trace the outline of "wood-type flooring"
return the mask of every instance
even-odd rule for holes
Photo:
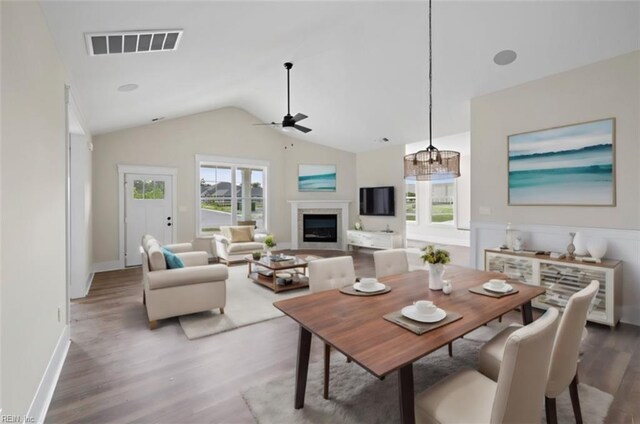
[[[136,268],[96,274],[88,297],[71,302],[71,345],[46,418],[46,423],[252,423],[254,420],[240,393],[247,388],[261,384],[295,367],[298,327],[290,318],[284,317],[263,322],[201,339],[190,341],[185,337],[176,319],[161,320],[156,330],[150,331],[145,311],[141,301],[141,270]],[[620,323],[613,331],[602,325],[588,324],[589,336],[579,372],[580,381],[615,395],[606,423],[640,423],[640,327]],[[351,251],[358,276],[371,277],[375,275],[372,254]],[[323,344],[313,338],[311,362],[322,360]],[[520,322],[521,313],[511,311],[504,320]],[[327,256],[327,251],[305,251],[304,253]],[[307,396],[322,395],[308,392]]]

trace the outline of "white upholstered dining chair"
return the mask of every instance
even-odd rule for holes
[[[416,422],[423,424],[470,423],[494,424],[505,423],[539,423],[542,413],[540,400],[545,391],[546,377],[549,367],[551,353],[558,323],[558,309],[551,308],[541,317],[532,323],[513,332],[506,340],[501,371],[497,383],[475,370],[464,370],[447,377],[430,388],[417,395],[415,404]]]
[[[320,259],[309,262],[308,266],[309,282],[310,292],[315,293],[340,288],[354,283],[356,279],[355,271],[352,257],[348,256],[341,257]],[[324,379],[323,398],[328,399],[329,376],[330,364],[330,345],[325,343],[324,356]]]
[[[556,399],[563,391],[569,388],[574,413],[577,423],[582,423],[582,419],[578,394],[577,366],[588,312],[594,298],[599,289],[599,284],[598,280],[593,280],[588,286],[570,297],[562,316],[554,343],[545,393],[545,407],[548,423],[553,424],[557,422]],[[499,378],[502,366],[505,342],[512,333],[518,331],[519,326],[513,325],[503,330],[483,346],[480,352],[479,365],[480,372],[495,381]]]
[[[405,249],[391,249],[385,250],[375,251],[373,255],[375,268],[376,278],[381,278],[386,276],[402,274],[409,271],[409,266],[407,257],[407,253]]]

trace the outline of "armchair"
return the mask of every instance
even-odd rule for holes
[[[221,265],[208,265],[208,253],[204,251],[185,251],[181,253],[171,250],[184,262],[185,268],[167,269],[165,258],[158,241],[151,236],[145,235],[142,240],[140,251],[142,259],[143,279],[143,303],[145,304],[151,330],[157,327],[157,320],[219,308],[223,314],[226,303],[226,280],[228,276],[227,266]],[[185,243],[180,245],[168,245],[173,249],[187,249],[191,244]]]
[[[256,233],[253,226],[220,226],[220,233],[214,236],[216,248],[216,253],[220,261],[228,264],[234,262],[242,261],[245,255],[249,254],[255,251],[263,249],[263,243],[268,234]]]

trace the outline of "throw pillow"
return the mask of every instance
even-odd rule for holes
[[[229,228],[231,236],[231,243],[246,242],[252,242],[251,232],[251,228],[246,226],[240,227],[231,227]]]
[[[172,252],[163,246],[161,249],[164,255],[167,266],[168,269],[183,268],[184,268],[184,264],[182,260]]]

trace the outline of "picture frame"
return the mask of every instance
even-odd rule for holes
[[[298,169],[298,192],[335,192],[337,179],[336,164],[299,164]]]
[[[615,117],[597,120],[510,135],[507,138],[508,180],[508,206],[616,206],[615,152],[616,122]]]

